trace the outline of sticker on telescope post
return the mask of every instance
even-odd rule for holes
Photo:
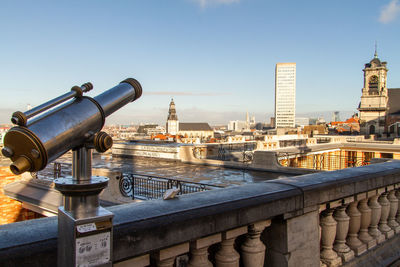
[[[94,223],[89,223],[85,224],[79,225],[77,227],[77,231],[80,233],[84,233],[93,231],[97,230],[96,224]]]
[[[91,235],[76,239],[76,266],[81,267],[97,266],[103,264],[110,262],[111,257],[110,242],[110,232],[105,232],[99,234]]]

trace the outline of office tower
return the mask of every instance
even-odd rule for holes
[[[295,127],[295,107],[296,85],[296,63],[277,63],[275,73],[275,128],[290,128]]]
[[[340,118],[339,111],[334,111],[332,115],[332,120],[330,121],[335,122],[340,121]]]

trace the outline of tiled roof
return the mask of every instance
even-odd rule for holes
[[[208,123],[179,123],[179,130],[182,131],[213,131],[211,127],[210,127]]]
[[[359,123],[359,119],[357,118],[352,117],[352,118],[347,119],[346,122],[347,123]]]
[[[389,88],[388,91],[388,114],[400,114],[400,88]]]

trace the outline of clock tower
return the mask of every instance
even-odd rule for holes
[[[179,132],[179,123],[176,112],[175,104],[172,98],[169,107],[169,113],[168,115],[166,129],[168,134],[175,135]]]
[[[387,77],[388,70],[386,67],[387,62],[381,62],[378,57],[376,49],[375,50],[374,58],[369,63],[365,64],[365,68],[363,69],[364,75],[364,85],[362,92],[361,101],[358,108],[360,117],[361,134],[373,134],[382,135],[384,131],[387,106],[388,100]]]

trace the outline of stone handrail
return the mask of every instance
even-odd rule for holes
[[[364,217],[368,213],[365,199],[380,197],[379,224],[388,231],[384,239],[390,239],[395,233],[386,227],[385,218],[393,223],[389,227],[397,229],[394,223],[397,213],[395,189],[400,185],[400,161],[392,161],[367,166],[280,179],[259,183],[221,189],[181,196],[171,200],[156,200],[122,205],[107,208],[115,214],[114,221],[113,260],[116,266],[144,266],[148,265],[171,266],[178,255],[191,253],[190,266],[211,266],[198,264],[202,260],[208,261],[207,247],[220,242],[221,248],[215,252],[213,263],[219,266],[238,266],[239,257],[245,266],[260,266],[258,262],[264,262],[264,256],[267,252],[266,262],[271,266],[316,266],[320,265],[335,266],[345,263],[373,248],[373,242],[369,240],[365,247],[350,246],[354,256],[334,250],[335,237],[339,243],[350,236],[349,245],[356,239],[357,235],[373,224],[370,218],[367,226]],[[0,259],[4,266],[45,266],[56,265],[57,227],[56,217],[35,220],[0,226]],[[237,236],[244,236],[240,257],[233,245]],[[321,225],[322,247],[320,248],[319,224]],[[267,251],[260,240],[260,235],[267,247]],[[371,208],[378,202],[372,199]],[[338,216],[336,210],[343,212]],[[358,201],[362,202],[357,210]],[[342,214],[345,209],[348,215]],[[385,199],[388,194],[390,200]]]

